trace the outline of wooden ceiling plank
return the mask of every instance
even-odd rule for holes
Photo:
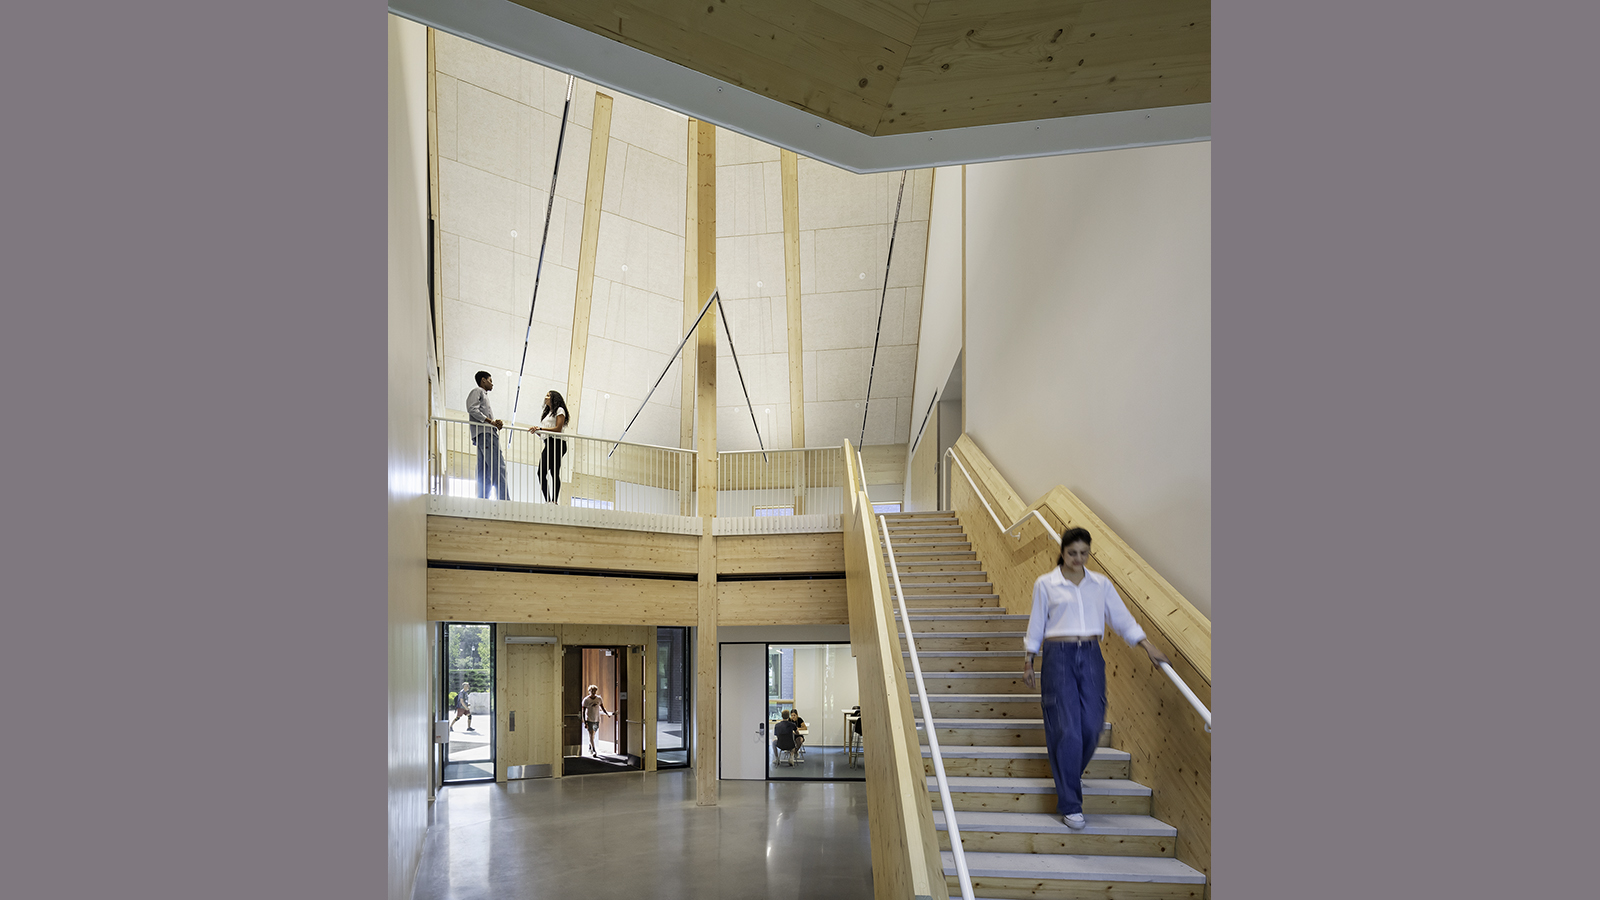
[[[813,0],[817,5],[845,18],[853,20],[894,40],[910,46],[914,41],[924,18],[928,5],[926,0]]]
[[[860,131],[875,124],[910,46],[808,0],[794,0],[781,4],[748,0],[731,4],[680,0],[653,0],[649,3],[624,0],[513,0],[520,5],[733,84],[773,98]]]
[[[1132,0],[1076,4],[1034,3],[1007,10],[1004,17],[978,14],[972,0],[934,0],[876,134],[880,135],[1210,102],[1210,16],[1208,4],[1192,0]]]

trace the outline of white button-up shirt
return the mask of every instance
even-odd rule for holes
[[[1036,655],[1047,637],[1103,636],[1107,620],[1130,646],[1136,645],[1147,636],[1129,612],[1114,586],[1106,576],[1086,569],[1081,584],[1075,585],[1063,575],[1058,565],[1036,580],[1033,592],[1033,605],[1024,642],[1025,651]]]

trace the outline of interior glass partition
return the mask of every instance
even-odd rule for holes
[[[793,759],[787,752],[779,756],[774,740],[766,761],[769,780],[865,780],[865,770],[859,759],[851,760],[847,752],[850,729],[848,715],[860,705],[855,661],[848,643],[767,644],[768,734],[772,736],[784,713],[799,713],[803,723],[800,733],[803,742],[799,753]]]

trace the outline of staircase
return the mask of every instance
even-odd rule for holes
[[[1029,689],[1022,680],[1023,642],[1028,616],[1003,614],[997,595],[953,512],[889,514],[885,518],[916,643],[976,898],[1080,898],[1161,900],[1206,897],[1205,874],[1175,859],[1176,829],[1150,816],[1151,790],[1129,779],[1130,754],[1114,749],[1109,722],[1083,782],[1086,829],[1071,831],[1056,813],[1055,791],[1048,764],[1038,686]],[[951,897],[961,896],[929,747],[921,748]],[[900,630],[911,701],[920,729],[925,730],[903,622]]]

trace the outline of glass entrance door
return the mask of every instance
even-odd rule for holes
[[[444,751],[443,782],[447,784],[495,779],[494,741],[495,729],[494,698],[494,624],[442,623],[441,648],[441,717],[448,721],[450,733]]]
[[[657,768],[686,767],[689,763],[690,680],[688,627],[659,627],[657,631],[656,678]]]

